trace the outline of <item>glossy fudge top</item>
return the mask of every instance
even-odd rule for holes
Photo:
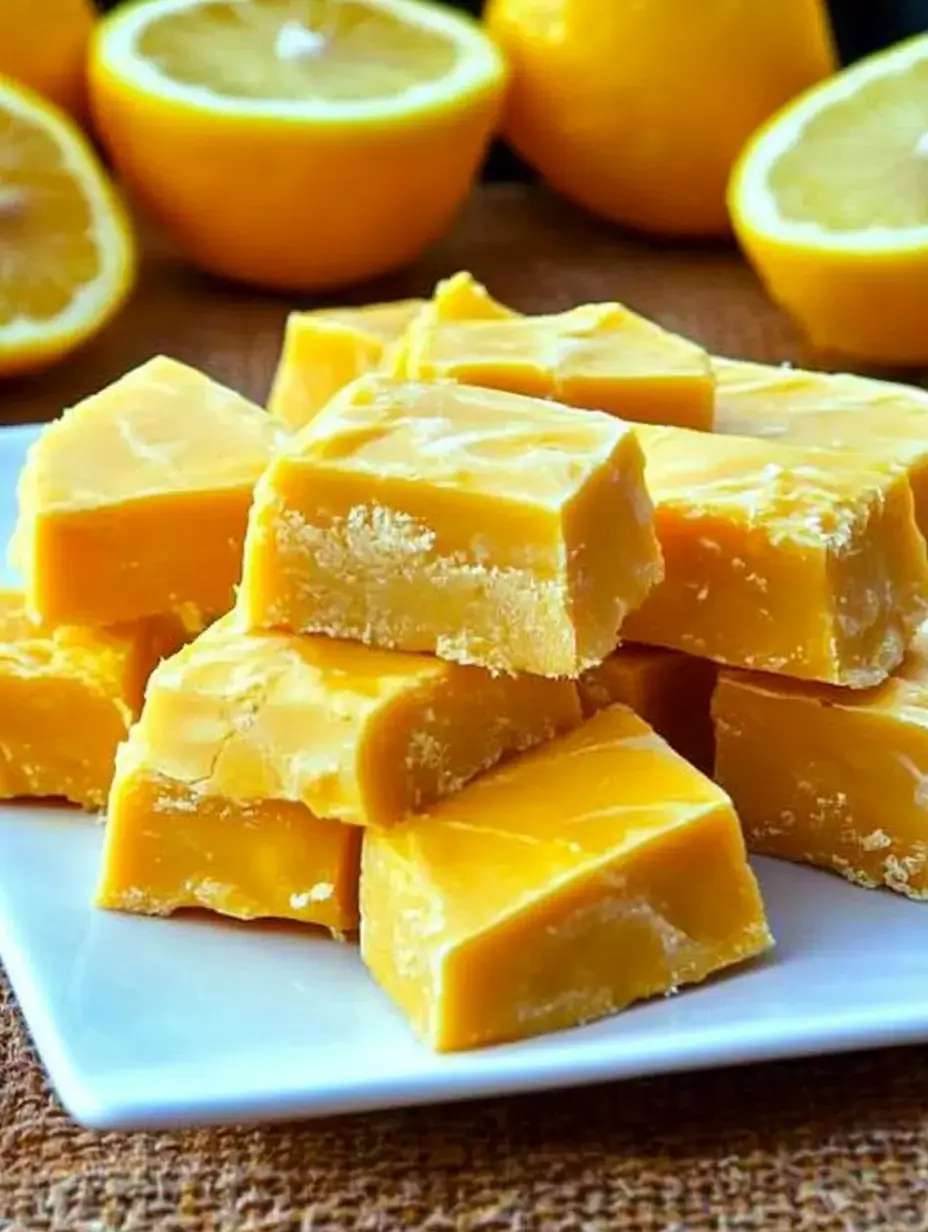
[[[797,446],[774,445],[768,440],[690,432],[684,429],[639,425],[636,430],[646,456],[646,481],[656,505],[667,507],[678,505],[691,517],[722,515],[729,524],[763,527],[767,539],[775,543],[779,537],[821,549],[846,547],[868,501],[873,501],[897,479],[898,470],[889,463],[852,454],[829,453]]]
[[[824,373],[714,357],[712,364],[716,379],[716,431],[728,434],[737,434],[833,448],[849,448],[892,440],[911,446],[913,451],[928,452],[928,392],[915,387],[847,374]]]
[[[574,732],[498,767],[403,827],[390,832],[389,844],[420,862],[433,889],[451,890],[442,923],[449,939],[514,912],[565,879],[607,857],[624,859],[716,810],[731,812],[730,802],[722,790],[685,761],[628,708],[618,705],[601,711]]]
[[[365,377],[346,389],[294,440],[288,452],[290,460],[357,474],[427,483],[434,486],[495,495],[500,498],[558,508],[569,502],[587,478],[606,461],[620,440],[631,433],[631,427],[615,417],[589,412],[581,413],[558,404],[504,392],[441,382],[432,384],[396,381],[386,377]]]
[[[23,517],[36,510],[89,508],[153,494],[223,488],[256,481],[268,461],[279,431],[262,409],[196,370],[169,358],[156,357],[65,412],[61,419],[49,425],[30,451],[19,487]]]
[[[580,722],[579,701],[570,683],[523,676],[493,676],[478,668],[448,663],[430,656],[382,650],[329,637],[243,632],[236,611],[219,620],[179,653],[159,665],[150,681],[140,725],[156,768],[176,780],[196,784],[204,793],[244,800],[267,798],[301,800],[318,815],[360,824],[393,824],[409,811],[455,789],[507,753],[546,740]]]

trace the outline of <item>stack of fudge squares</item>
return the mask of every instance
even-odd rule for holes
[[[159,916],[196,907],[243,919],[276,917],[359,937],[362,960],[426,1042],[441,1051],[473,1047],[587,1022],[762,954],[772,941],[745,848],[824,866],[862,884],[928,898],[928,640],[918,633],[928,614],[928,396],[910,387],[719,359],[613,302],[527,317],[500,305],[466,273],[440,283],[430,300],[291,314],[267,412],[178,362],[158,357],[63,414],[30,449],[12,550],[24,587],[4,599],[0,791],[7,796],[59,796],[107,815],[98,905]]]

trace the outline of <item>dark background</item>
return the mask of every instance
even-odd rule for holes
[[[834,31],[842,60],[847,63],[912,35],[928,30],[928,0],[828,0]],[[492,179],[525,179],[530,173],[501,143],[493,148],[484,173]],[[443,0],[453,6],[478,15],[483,8],[484,0]],[[96,0],[103,9],[115,8],[123,0]],[[739,0],[748,6],[764,0]],[[602,0],[603,4],[620,3],[624,0]],[[704,0],[686,0],[693,5]]]
[[[832,20],[842,58],[848,62],[912,35],[928,30],[928,0],[829,0]]]

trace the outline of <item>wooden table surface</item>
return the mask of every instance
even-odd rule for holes
[[[801,348],[791,325],[767,300],[754,276],[731,248],[720,246],[701,248],[654,245],[628,239],[535,187],[504,185],[482,189],[464,212],[455,230],[412,269],[341,296],[342,302],[359,302],[429,293],[436,280],[462,268],[470,269],[497,297],[522,310],[555,310],[592,300],[617,299],[720,352],[774,360],[802,358]],[[279,351],[283,323],[289,308],[310,306],[310,301],[258,293],[219,282],[184,267],[164,242],[146,231],[141,276],[132,300],[105,332],[79,352],[45,373],[0,385],[0,420],[10,423],[45,420],[158,352],[192,363],[258,401],[265,399]]]

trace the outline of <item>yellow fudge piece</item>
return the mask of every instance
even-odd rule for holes
[[[22,592],[0,590],[0,798],[58,797],[92,809],[102,807],[110,786],[116,749],[140,709],[146,678],[161,656],[172,653],[186,636],[181,623],[168,617],[105,629],[39,626],[29,621]]]
[[[622,703],[631,708],[652,727],[679,753],[705,773],[712,774],[714,741],[710,706],[718,669],[709,661],[663,648],[624,644],[601,664],[585,672],[577,682],[584,714],[589,716],[616,703]]]
[[[437,283],[430,301],[425,302],[414,320],[435,324],[474,319],[497,320],[518,318],[521,314],[492,297],[485,286],[478,281],[467,271],[461,271]]]
[[[278,431],[264,411],[200,373],[173,360],[159,356],[69,410],[46,428],[30,450],[19,484],[20,515],[11,556],[25,578],[27,605],[34,616],[55,623],[108,625],[191,605],[211,615],[230,609],[240,572],[242,545],[254,483],[267,465]]]
[[[355,378],[379,366],[390,344],[398,341],[425,301],[412,299],[357,308],[323,309],[307,312],[293,312],[288,316],[282,353],[274,379],[268,405],[268,412],[292,432],[309,422],[336,392]]]
[[[445,379],[539,397],[552,397],[575,407],[598,409],[630,420],[674,424],[708,431],[713,425],[714,383],[709,358],[700,347],[615,303],[585,305],[559,314],[524,316],[512,313],[489,299],[474,317],[464,316],[458,293],[446,293],[415,317],[403,341],[395,371],[414,380]],[[471,303],[477,294],[467,288],[462,298]]]
[[[551,738],[580,723],[579,701],[572,683],[527,676],[493,676],[482,669],[452,664],[427,656],[384,651],[330,638],[242,632],[232,612],[155,670],[149,684],[141,725],[160,773],[207,794],[239,801],[298,800],[319,816],[362,825],[388,825],[454,791],[505,755]]]
[[[381,373],[401,379],[408,379],[410,374],[409,346],[412,339],[441,324],[472,320],[509,320],[519,318],[520,314],[492,298],[484,285],[475,280],[469,272],[463,271],[437,283],[430,300],[424,301],[399,339],[385,350],[379,369]]]
[[[723,359],[712,359],[717,382],[715,427],[717,432],[762,437],[796,445],[855,450],[870,457],[899,464],[907,471],[913,491],[917,518],[923,533],[928,533],[928,393],[924,389],[851,375],[822,373]]]
[[[493,299],[484,286],[464,270],[437,285],[431,300],[416,314],[403,337],[382,362],[382,370],[397,377],[416,379],[453,379],[463,383],[556,399],[577,407],[600,409],[630,420],[669,423],[705,430],[713,426],[714,380],[708,355],[698,346],[615,303],[586,305],[560,314],[525,316]]]
[[[803,449],[764,441],[642,426],[637,432],[646,452],[646,474],[665,562],[665,578],[622,629],[629,640],[684,650],[725,664],[861,688],[879,683],[902,659],[905,648],[928,611],[928,559],[914,517],[912,493],[906,475],[893,466],[848,453]]]
[[[195,785],[173,779],[163,771],[141,728],[135,728],[118,753],[117,770],[109,803],[102,871],[96,902],[103,908],[164,916],[182,908],[204,908],[241,919],[280,918],[320,925],[340,935],[358,928],[357,894],[361,830],[315,817],[303,804],[279,800],[237,801],[205,793]]]
[[[928,898],[928,633],[922,630],[896,674],[875,689],[857,692],[723,670],[713,704],[717,738],[716,776],[736,803],[749,846],[757,851],[831,869],[863,887],[887,886],[912,898]]]
[[[355,639],[383,647],[438,653],[440,657],[502,670],[574,676],[612,652],[625,614],[640,603],[662,571],[638,442],[628,425],[604,414],[579,414],[554,403],[447,383],[430,385],[369,376],[347,388],[277,455],[256,489],[247,540],[240,603],[247,624]]]
[[[739,822],[725,793],[678,756],[629,709],[619,706],[599,713],[574,732],[489,773],[425,815],[386,832],[366,831],[362,859],[361,896],[361,952],[376,980],[402,1008],[423,1040],[439,1050],[461,1049],[568,1027],[608,1015],[639,999],[672,991],[763,951],[771,942],[757,886],[747,862]]]

